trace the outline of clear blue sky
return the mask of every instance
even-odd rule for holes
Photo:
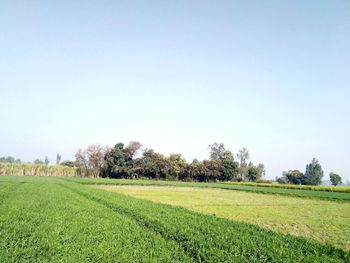
[[[2,1],[0,6],[0,156],[12,155],[28,161],[48,155],[52,163],[57,153],[61,153],[64,159],[72,159],[77,148],[93,143],[113,145],[120,141],[140,140],[144,146],[163,153],[180,152],[190,161],[195,157],[202,159],[208,157],[207,145],[213,142],[222,142],[235,153],[244,146],[250,150],[252,161],[265,163],[268,178],[280,176],[283,170],[296,169],[304,170],[306,165],[314,156],[320,160],[327,177],[330,170],[341,174],[345,180],[350,180],[350,0],[306,1],[78,1]]]

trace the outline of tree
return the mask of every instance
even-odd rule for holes
[[[221,160],[205,160],[203,161],[204,169],[204,173],[198,177],[198,180],[201,181],[207,182],[212,181],[216,181],[220,179],[221,171],[220,173],[221,167]]]
[[[75,155],[76,161],[75,159],[75,164],[79,167],[85,171],[85,176],[88,176],[89,173],[88,158],[86,151],[81,150],[83,149],[78,149]]]
[[[216,142],[214,143],[209,145],[208,148],[210,151],[210,158],[211,160],[215,160],[222,159],[224,155],[225,151],[225,148],[223,143],[216,143]]]
[[[105,162],[106,169],[106,175],[113,178],[133,178],[133,161],[132,156],[130,152],[131,151],[126,148],[125,148],[123,143],[117,143],[114,147],[114,148],[109,151],[107,151],[104,158]]]
[[[285,176],[281,176],[283,177],[276,177],[275,180],[277,183],[282,184],[288,184],[288,182]]]
[[[233,160],[233,158],[226,158],[221,161],[221,167],[220,171],[221,173],[220,180],[225,181],[229,181],[235,179],[237,179],[239,175],[239,167],[238,163]]]
[[[329,176],[330,176],[330,179],[333,186],[338,186],[336,185],[342,184],[342,179],[339,175],[332,172],[331,172]]]
[[[65,160],[67,161],[63,161],[59,164],[62,166],[75,167],[76,165],[77,164],[73,161]]]
[[[322,178],[324,173],[320,164],[319,165],[319,161],[317,159],[313,158],[310,164],[307,164],[305,173],[305,177],[304,184],[309,185],[320,185],[322,181]]]
[[[187,181],[200,181],[200,179],[205,173],[205,168],[203,162],[201,162],[196,159],[195,159],[189,164],[185,164],[186,168],[182,174],[181,173],[179,179]]]
[[[266,174],[266,172],[264,164],[260,163],[259,163],[257,167],[259,170],[260,178],[265,176]]]
[[[283,178],[286,178],[286,182],[292,184],[305,184],[305,177],[303,173],[302,173],[298,170],[291,170],[287,172],[283,172]]]
[[[45,162],[44,160],[46,166],[47,165],[50,163],[50,162],[47,156],[45,156]]]
[[[19,159],[15,159],[15,158],[11,156],[6,156],[8,157],[1,157],[0,159],[0,163],[21,163],[21,160]]]
[[[219,176],[214,180],[219,180],[226,181],[230,180],[235,179],[238,177],[239,171],[238,167],[238,163],[234,161],[234,158],[232,152],[228,150],[226,150],[223,143],[216,143],[216,142],[208,146],[209,151],[210,149],[210,160],[217,161],[219,161],[218,166],[219,164],[220,170],[220,176]]]
[[[41,159],[37,159],[32,162],[35,164],[42,164],[40,165],[44,164],[44,160],[43,162]]]
[[[183,158],[182,158],[181,154],[173,154],[175,153],[171,154],[170,153],[169,160],[170,167],[169,172],[169,176],[173,179],[174,179],[178,180],[180,173],[184,171],[183,170],[185,166],[186,160]]]
[[[248,151],[245,147],[238,151],[237,157],[239,162],[239,169],[240,179],[242,179],[242,180],[246,177],[247,173],[247,168],[248,170],[247,163],[247,162],[250,158],[250,156]]]
[[[56,159],[56,165],[59,165],[61,161],[61,155],[58,153],[57,152]]]
[[[85,151],[87,158],[89,167],[91,167],[94,171],[94,177],[99,177],[102,170],[103,166],[105,162],[104,161],[105,154],[108,149],[109,148],[103,148],[101,145],[97,144],[90,144]]]
[[[253,165],[249,165],[248,169],[247,170],[247,177],[248,181],[252,181],[253,182],[261,178],[261,172],[258,167]]]
[[[125,149],[127,153],[128,151],[129,157],[134,158],[138,153],[141,149],[142,148],[142,144],[140,142],[136,141],[131,141],[127,147]]]

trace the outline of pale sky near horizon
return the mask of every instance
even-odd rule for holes
[[[310,1],[73,1],[0,1],[0,156],[12,155],[28,162],[47,155],[53,163],[57,152],[61,153],[63,159],[72,159],[77,148],[83,148],[92,143],[113,145],[118,142],[140,141],[144,146],[165,154],[181,152],[187,160],[208,158],[207,145],[214,142],[222,142],[235,153],[242,147],[247,147],[254,163],[265,163],[268,178],[275,178],[285,170],[298,169],[304,172],[305,166],[314,156],[319,160],[325,172],[325,180],[331,171],[339,173],[345,181],[350,179],[350,31],[350,0]]]

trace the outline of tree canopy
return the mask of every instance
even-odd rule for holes
[[[195,159],[190,164],[184,159],[180,153],[173,153],[168,156],[155,152],[153,149],[142,149],[142,144],[133,140],[126,146],[122,143],[118,143],[112,148],[104,148],[99,145],[90,145],[85,149],[79,149],[76,154],[76,158],[74,165],[78,166],[88,175],[92,173],[96,176],[115,178],[125,178],[129,179],[140,178],[171,180],[198,181],[204,182],[215,181],[227,181],[234,180],[255,181],[261,178],[264,174],[264,166],[260,164],[256,166],[251,163],[249,165],[250,171],[246,163],[249,158],[249,153],[244,147],[237,156],[241,156],[239,162],[235,160],[234,155],[230,150],[226,149],[223,143],[214,143],[209,146],[209,159],[200,161]],[[244,174],[240,175],[240,171],[247,169]],[[63,162],[63,164],[73,165],[71,163]]]

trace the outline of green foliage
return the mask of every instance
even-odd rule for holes
[[[44,164],[44,161],[40,159],[36,159],[32,162],[35,164],[40,165]]]
[[[135,142],[131,142],[128,147],[124,147],[124,144],[120,143],[116,144],[114,148],[106,153],[105,158],[105,162],[101,173],[103,177],[118,178],[143,178],[154,179],[173,180],[196,181],[204,182],[217,181],[225,181],[237,179],[239,170],[238,163],[234,161],[233,155],[230,151],[225,149],[223,144],[215,143],[209,146],[211,153],[211,159],[200,162],[196,160],[189,165],[186,161],[180,154],[172,154],[168,157],[158,153],[151,149],[145,149],[140,157],[135,158],[135,153],[140,149],[141,144]]]
[[[10,156],[5,157],[4,155],[4,157],[0,157],[0,163],[21,163],[21,160],[19,159],[15,159],[14,157]]]
[[[133,163],[131,155],[130,157],[130,152],[125,148],[123,143],[117,143],[115,146],[108,155],[109,156],[105,156],[107,176],[111,177],[112,178],[130,178],[131,176],[132,169]]]
[[[226,158],[221,161],[221,167],[220,171],[221,173],[220,180],[223,181],[230,181],[238,178],[239,174],[239,167],[237,162],[230,158]]]
[[[286,179],[288,183],[299,185],[297,184],[305,184],[305,178],[304,174],[297,170],[291,170],[287,172],[282,173],[284,174],[283,175]]]
[[[60,164],[61,166],[76,167],[77,166],[75,162],[73,161],[66,160],[66,161],[61,162]]]
[[[313,158],[311,163],[306,166],[305,177],[305,179],[304,184],[309,185],[320,185],[322,181],[323,173],[323,172],[322,168],[317,159]]]
[[[261,175],[261,170],[257,167],[253,165],[252,165],[248,167],[247,176],[248,181],[255,181],[259,179],[260,179]]]
[[[333,186],[336,186],[342,183],[342,180],[340,176],[339,175],[332,172],[331,172],[329,176],[330,176],[330,179]]]
[[[223,143],[216,143],[216,142],[208,146],[208,148],[210,151],[210,159],[212,160],[216,160],[223,159],[226,150]]]
[[[287,172],[283,172],[283,176],[280,178],[277,177],[276,180],[279,183],[285,184],[287,183],[291,184],[312,185],[320,185],[322,181],[323,173],[323,172],[322,168],[317,159],[313,158],[311,163],[306,165],[306,170],[304,175],[300,171],[296,170],[291,170]]]
[[[350,256],[348,252],[326,245],[322,245],[299,238],[279,234],[250,225],[192,212],[182,208],[159,204],[122,195],[89,188],[82,185],[53,178],[11,177],[1,182],[0,195],[3,202],[0,208],[0,258],[5,262],[18,262],[22,261],[41,262],[235,262],[349,262]]]

